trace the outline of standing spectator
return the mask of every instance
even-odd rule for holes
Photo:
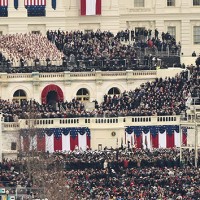
[[[158,37],[159,33],[157,29],[155,29],[155,39],[158,40],[159,38]]]

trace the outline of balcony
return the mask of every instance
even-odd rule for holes
[[[130,117],[107,118],[66,118],[44,119],[36,119],[30,120],[22,119],[18,121],[20,122],[3,122],[2,125],[2,130],[5,131],[16,131],[21,129],[34,128],[56,128],[77,127],[87,127],[91,129],[96,128],[94,129],[117,128],[123,128],[127,126],[140,126],[171,125],[179,125],[180,121],[180,116],[150,116],[132,117],[128,116]]]

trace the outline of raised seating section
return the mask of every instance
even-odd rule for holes
[[[162,67],[168,67],[174,64],[175,61],[180,63],[179,59],[180,45],[167,33],[165,34],[171,37],[160,40],[158,37],[139,35],[143,33],[138,33],[136,37],[132,38],[129,30],[119,32],[115,35],[111,32],[98,30],[95,32],[84,33],[81,31],[53,31],[49,30],[47,33],[47,38],[50,42],[44,37],[39,34],[22,34],[9,35],[1,36],[1,45],[0,43],[2,57],[0,65],[0,71],[5,71],[8,73],[29,73],[34,71],[45,72],[50,72],[71,71],[75,72],[80,71],[92,71],[96,70],[107,71],[142,70],[149,70],[156,69],[157,66]],[[177,58],[178,59],[168,59],[172,50]],[[40,15],[37,13],[34,14],[34,6],[29,7],[26,10],[33,9],[33,15]],[[167,62],[166,60],[170,60],[172,62]],[[41,6],[41,10],[45,8]],[[41,45],[37,45],[39,41]],[[161,61],[163,57],[164,62]]]
[[[33,72],[34,71],[37,70],[37,67],[44,66],[48,66],[51,61],[51,66],[57,66],[61,65],[62,61],[63,53],[58,50],[55,45],[48,41],[46,37],[41,35],[42,34],[33,34],[29,33],[27,34],[12,34],[4,35],[0,36],[0,51],[2,55],[1,57],[2,63],[2,68],[8,71],[12,69],[10,68],[15,68],[19,67],[24,68],[31,68]]]
[[[27,101],[25,100],[20,103],[15,101],[11,102],[5,100],[1,100],[0,105],[1,110],[4,114],[4,118],[6,122],[17,121],[20,117],[21,119],[34,118],[69,118],[96,117],[102,118],[134,116],[168,116],[179,115],[186,111],[186,102],[188,97],[194,94],[193,90],[196,91],[196,86],[198,83],[198,78],[199,74],[198,70],[194,70],[194,73],[192,74],[190,79],[188,79],[188,71],[183,71],[180,75],[173,78],[164,78],[166,79],[159,78],[152,82],[148,82],[144,84],[132,91],[126,91],[119,95],[115,95],[112,97],[108,95],[102,97],[103,101],[99,102],[95,101],[95,108],[90,111],[86,110],[83,103],[75,99],[69,102],[59,102],[57,109],[51,105],[45,104],[41,105],[41,104],[35,101]]]

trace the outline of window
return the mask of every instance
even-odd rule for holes
[[[13,95],[13,100],[19,100],[19,101],[27,99],[26,94],[27,93],[23,90],[19,90],[15,91],[15,93]]]
[[[40,32],[41,31],[32,31],[32,34],[38,34],[39,36]]]
[[[91,29],[92,30],[89,29],[85,30],[84,29],[85,34],[88,34],[94,31]]]
[[[193,6],[200,6],[200,0],[193,0]]]
[[[144,7],[144,0],[134,0],[134,7]]]
[[[16,150],[16,148],[17,150],[16,145],[17,147],[16,142],[11,142],[11,150]]]
[[[174,26],[169,26],[168,28],[168,32],[175,40],[176,38],[176,27]]]
[[[194,25],[193,30],[194,44],[200,44],[200,26],[195,26]]]
[[[79,101],[89,101],[90,99],[89,93],[87,89],[86,88],[83,88],[79,89],[76,95],[76,99]]]
[[[167,6],[175,6],[175,0],[167,0]]]
[[[119,95],[120,94],[120,90],[118,88],[114,87],[112,88],[108,91],[108,95]]]

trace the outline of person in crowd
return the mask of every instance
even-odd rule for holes
[[[196,52],[194,51],[193,50],[192,57],[196,57]]]
[[[25,61],[31,61],[32,64],[36,58],[40,60],[45,60],[48,58],[52,60],[62,61],[63,53],[59,51],[53,43],[49,41],[46,37],[41,35],[42,34],[36,34],[28,33],[26,34],[9,34],[0,36],[0,52],[1,52],[3,56],[10,60],[14,60],[17,62],[14,62],[13,67],[16,67],[23,66]]]
[[[36,70],[42,72],[57,72],[66,70],[73,71],[83,71],[84,68],[79,68],[79,62],[81,61],[86,68],[84,70],[91,71],[91,63],[93,63],[92,68],[100,70],[113,71],[132,69],[142,70],[143,69],[152,69],[147,66],[143,66],[144,63],[140,57],[140,50],[144,53],[146,48],[150,50],[167,51],[167,50],[171,51],[175,54],[179,53],[181,47],[169,33],[163,33],[163,37],[162,41],[158,38],[157,29],[155,31],[155,37],[151,38],[151,31],[153,30],[148,29],[133,31],[135,30],[121,30],[115,35],[109,31],[101,31],[99,28],[96,32],[92,31],[84,34],[82,31],[61,31],[60,29],[57,31],[48,30],[46,37],[39,34],[17,34],[0,36],[0,52],[2,56],[11,61],[11,69],[7,70],[8,73],[24,72],[28,73]],[[34,67],[34,62],[36,58],[40,61],[36,69]],[[53,67],[45,67],[47,64],[46,59],[49,59]],[[113,65],[114,61],[118,59],[119,61],[119,66]],[[74,57],[74,65],[70,60],[72,54]],[[63,63],[63,57],[66,57],[66,67]],[[26,64],[26,68],[22,67],[22,59]],[[138,66],[135,60],[141,60],[141,62]],[[135,41],[130,44],[130,40]]]
[[[41,104],[34,100],[29,101],[27,100],[12,100],[14,101],[0,99],[0,109],[2,112],[5,122],[12,122],[18,119],[39,118],[66,118],[89,117],[115,117],[124,116],[122,117],[131,116],[155,116],[176,115],[180,115],[182,111],[186,111],[186,104],[188,94],[195,94],[199,91],[199,83],[198,79],[200,71],[194,68],[192,73],[191,71],[188,76],[189,69],[174,77],[170,78],[158,78],[151,82],[147,82],[143,84],[138,88],[129,91],[125,91],[120,94],[111,96],[106,94],[102,98],[102,102],[95,101],[95,108],[92,110],[86,110],[84,103],[75,98],[70,101],[58,102],[57,108],[50,104]],[[18,117],[13,118],[14,115]]]
[[[32,197],[39,198],[41,188],[44,196],[48,195],[52,196],[54,192],[60,188],[71,191],[67,199],[82,199],[99,200],[108,199],[123,200],[142,199],[146,200],[155,199],[181,199],[188,200],[200,198],[200,192],[199,187],[200,181],[200,173],[199,169],[194,167],[194,150],[189,150],[185,149],[182,153],[183,157],[180,162],[180,150],[176,148],[168,149],[139,149],[125,147],[116,149],[110,148],[99,151],[88,148],[84,151],[78,148],[72,151],[61,151],[52,153],[46,152],[33,152],[31,159],[27,158],[28,152],[20,152],[18,160],[8,160],[4,159],[0,164],[1,171],[0,182],[1,187],[9,190],[9,194],[23,196],[28,199]],[[63,195],[62,190],[59,190],[59,196]]]

